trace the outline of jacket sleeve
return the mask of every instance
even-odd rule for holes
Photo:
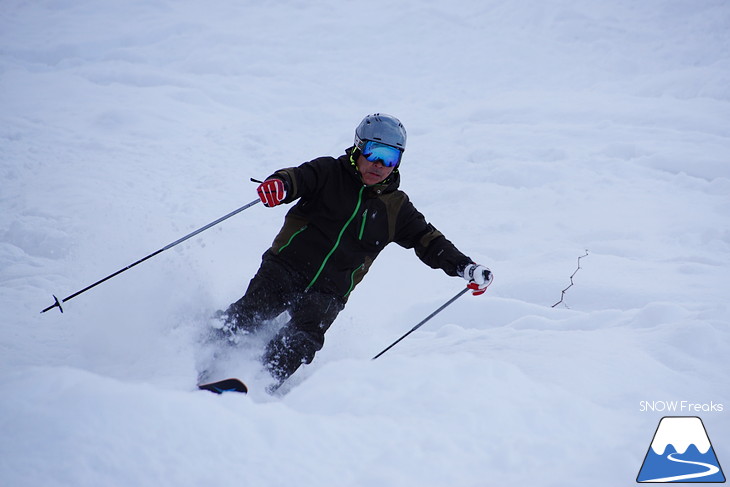
[[[438,230],[432,225],[426,221],[424,216],[420,213],[407,198],[399,212],[396,225],[396,233],[394,241],[405,248],[413,248],[419,259],[429,266],[435,269],[441,269],[448,275],[457,277],[472,260],[457,249],[455,245],[451,242]]]
[[[333,157],[321,157],[304,163],[297,167],[293,167],[281,169],[272,174],[269,178],[277,178],[284,181],[286,190],[286,198],[282,201],[285,203],[290,203],[301,197],[305,198],[316,193],[324,187],[328,178],[337,162]]]

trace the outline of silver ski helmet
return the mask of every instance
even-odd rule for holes
[[[367,116],[361,121],[355,131],[355,147],[361,151],[367,141],[373,141],[395,147],[403,151],[405,150],[407,136],[406,131],[402,123],[396,118],[390,115],[382,113],[376,113]]]

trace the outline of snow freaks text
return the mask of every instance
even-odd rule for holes
[[[723,412],[724,408],[722,403],[716,403],[712,401],[708,403],[699,403],[683,400],[665,401],[661,400],[657,401],[645,401],[641,400],[639,404],[639,412],[659,412],[682,413],[717,412]]]

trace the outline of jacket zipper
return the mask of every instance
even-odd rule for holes
[[[362,240],[364,232],[366,221],[368,211],[367,207],[362,215],[362,221],[358,238],[360,240]]]
[[[359,191],[357,203],[352,214],[341,229],[335,243],[326,256],[315,275],[305,290],[309,290],[315,283],[318,279],[328,261],[339,246],[341,239],[346,229],[355,218],[358,212],[362,202],[362,195],[366,186],[362,186]]]

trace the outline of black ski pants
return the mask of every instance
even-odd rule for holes
[[[259,269],[250,282],[245,295],[226,310],[227,320],[233,331],[242,330],[254,333],[267,321],[275,318],[284,312],[288,312],[290,319],[268,344],[262,358],[262,362],[272,375],[280,383],[290,376],[304,363],[311,363],[315,354],[324,346],[324,334],[344,307],[346,300],[336,295],[319,291],[312,288],[305,290],[308,283],[305,278],[273,256],[265,254]]]

